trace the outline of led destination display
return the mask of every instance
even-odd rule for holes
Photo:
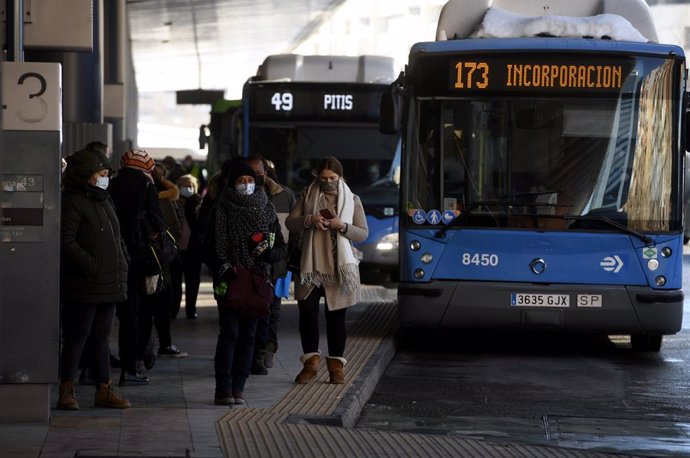
[[[333,83],[328,84],[320,83],[292,83],[279,82],[275,83],[260,83],[248,85],[250,105],[250,119],[255,122],[268,121],[281,121],[290,122],[303,121],[316,122],[320,121],[357,122],[364,122],[373,123],[378,122],[381,95],[388,85]]]
[[[452,59],[449,64],[450,69],[448,83],[449,89],[454,92],[482,91],[487,92],[491,91],[590,92],[609,92],[620,91],[631,67],[630,63],[624,59],[602,59],[560,60],[532,58],[525,56],[494,58],[478,58],[478,56],[467,56],[467,58]]]

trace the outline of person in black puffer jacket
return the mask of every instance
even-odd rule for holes
[[[88,337],[93,347],[89,349],[94,358],[92,374],[97,384],[95,407],[128,408],[131,404],[112,390],[109,361],[110,356],[109,339],[117,302],[125,300],[127,296],[127,259],[114,206],[107,190],[110,165],[105,155],[97,151],[81,150],[68,157],[64,180],[61,221],[61,286],[63,341],[61,361],[58,409],[75,410],[79,408],[74,391],[74,381],[81,355]]]
[[[117,306],[117,315],[119,322],[119,337],[118,341],[121,364],[122,365],[119,385],[141,385],[150,383],[150,378],[138,371],[137,359],[141,346],[139,340],[139,317],[146,292],[146,277],[161,273],[158,267],[152,267],[142,255],[135,228],[135,221],[140,210],[144,210],[162,220],[163,216],[159,202],[158,195],[151,175],[155,162],[144,149],[131,149],[121,157],[120,162],[122,167],[112,181],[110,190],[116,209],[122,235],[130,255],[128,279],[128,296],[126,301],[119,302]],[[151,368],[153,359],[148,364]]]

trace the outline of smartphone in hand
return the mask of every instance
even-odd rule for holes
[[[321,216],[326,219],[330,219],[334,218],[335,215],[328,209],[324,208],[319,211],[320,215]]]

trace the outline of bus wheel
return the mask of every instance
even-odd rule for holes
[[[633,351],[640,352],[659,352],[662,344],[663,336],[661,335],[647,335],[635,334],[631,336],[631,344]]]

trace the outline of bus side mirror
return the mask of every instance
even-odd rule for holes
[[[379,129],[381,133],[390,135],[393,134],[397,134],[400,130],[402,119],[402,114],[400,106],[400,96],[394,94],[395,83],[386,89],[381,98],[379,120]]]

